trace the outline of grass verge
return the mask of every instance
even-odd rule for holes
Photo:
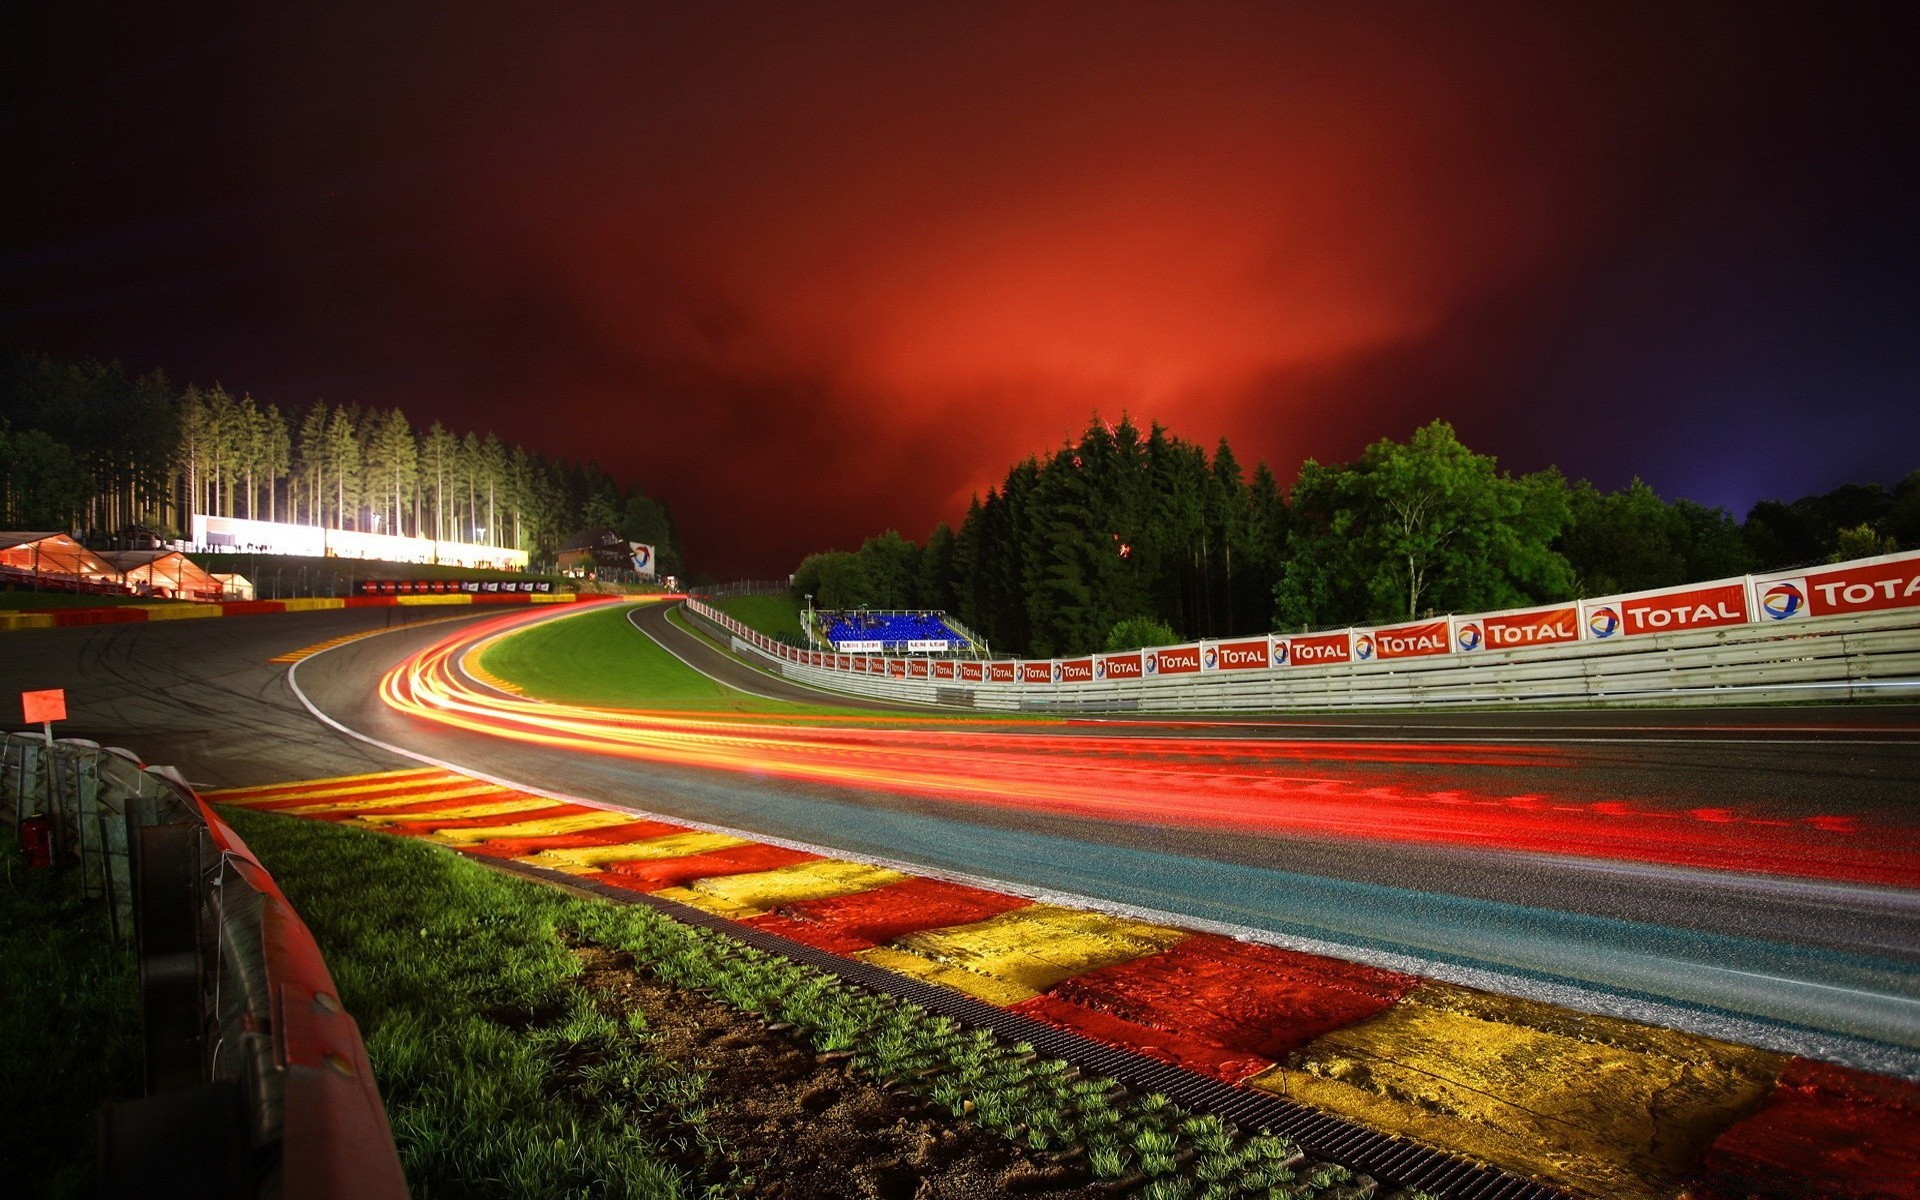
[[[787,637],[797,641],[802,635],[799,605],[788,595],[754,595],[728,598],[714,601],[713,606],[758,631],[771,637]]]
[[[79,897],[78,881],[71,872],[24,868],[10,848],[0,851],[5,873],[0,879],[0,1102],[0,1177],[8,1181],[9,1194],[66,1198],[93,1195],[96,1113],[103,1103],[140,1094],[138,977],[132,953],[115,944],[104,905]]]
[[[584,943],[630,956],[634,970],[787,1031],[818,1054],[842,1058],[859,1074],[1034,1153],[1083,1158],[1088,1176],[1160,1200],[1366,1195],[1368,1182],[1337,1166],[1306,1161],[1284,1137],[1240,1135],[1215,1118],[1186,1112],[1163,1096],[1138,1094],[920,1008],[852,989],[836,978],[641,908],[581,897],[496,873],[436,846],[242,809],[229,817],[274,874],[315,933],[350,1009],[360,1021],[416,1196],[670,1196],[747,1191],[755,1168],[711,1135],[710,1112],[725,1101],[727,1080],[657,1054],[643,1015],[611,1016],[580,983],[581,963],[567,946]]]
[[[480,666],[488,673],[516,686],[529,698],[553,702],[634,709],[670,709],[692,713],[740,713],[871,718],[884,721],[890,714],[876,711],[854,711],[825,702],[814,705],[760,698],[725,686],[692,669],[628,622],[629,605],[607,605],[537,624],[495,640],[481,653]],[[925,715],[901,711],[902,716]]]

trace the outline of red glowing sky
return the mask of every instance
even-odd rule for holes
[[[1525,3],[1456,14],[1443,6],[562,6],[403,13],[370,3],[341,14],[253,13],[195,31],[62,24],[31,40],[27,154],[65,162],[5,260],[24,269],[0,319],[8,345],[119,356],[275,398],[389,404],[600,464],[674,505],[696,565],[716,574],[784,572],[802,552],[896,526],[916,537],[1023,456],[1121,409],[1271,462],[1287,479],[1302,457],[1340,458],[1438,415],[1519,470],[1555,463],[1613,486],[1637,471],[1667,490],[1728,504],[1907,470],[1887,431],[1913,425],[1912,289],[1895,285],[1912,254],[1911,220],[1885,184],[1900,162],[1881,61],[1863,55],[1898,31],[1824,27],[1739,9],[1574,14]],[[114,49],[78,81],[57,66],[95,35]],[[1642,422],[1656,414],[1673,435],[1649,445]]]

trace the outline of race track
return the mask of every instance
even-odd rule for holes
[[[149,761],[176,763],[196,785],[242,785],[410,766],[410,760],[327,727],[308,713],[272,656],[348,634],[396,628],[321,652],[296,667],[299,690],[334,722],[391,746],[555,791],[1038,891],[1071,894],[1383,963],[1420,964],[1427,974],[1913,1076],[1920,1075],[1920,892],[1904,881],[1920,854],[1920,711],[1912,707],[1345,717],[1157,725],[1147,720],[1022,725],[1021,738],[1062,739],[1097,772],[1120,770],[1147,738],[1204,741],[1204,769],[1224,771],[1285,752],[1299,771],[1348,796],[1396,805],[1453,794],[1501,802],[1487,814],[1547,832],[1523,853],[1439,841],[1282,833],[1258,824],[1166,822],[1144,808],[1116,815],[592,755],[431,725],[389,710],[376,695],[380,676],[409,654],[490,613],[382,609],[16,633],[0,644],[0,682],[11,689],[66,686],[75,718],[62,732],[128,746]],[[1735,865],[1760,846],[1820,845],[1829,863],[1875,860],[1887,878],[1849,878],[1846,871],[1738,871],[1619,855],[1557,853],[1550,844],[1556,820],[1613,812],[1669,814],[1688,846],[1723,845]],[[699,669],[767,693],[820,702],[821,696],[742,667],[649,609],[639,625]]]

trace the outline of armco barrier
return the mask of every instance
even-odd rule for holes
[[[1920,697],[1920,552],[1538,607],[1299,635],[1276,634],[1060,659],[1007,661],[895,658],[793,650],[696,600],[689,610],[731,637],[733,647],[806,684],[865,696],[984,709],[1086,712],[1245,711],[1494,704],[1512,705],[1703,704]]]
[[[463,593],[299,598],[195,604],[137,604],[109,607],[56,610],[47,612],[0,612],[0,631],[147,622],[351,608],[488,604],[549,604],[618,597],[583,596],[572,593]]]
[[[280,1197],[287,1200],[404,1199],[407,1188],[357,1025],[344,1010],[319,950],[298,915],[249,849],[169,768],[144,768],[130,752],[74,739],[47,745],[35,735],[13,734],[0,741],[0,817],[17,835],[45,840],[54,863],[77,867],[77,887],[110,906],[116,936],[133,939],[140,966],[145,1097],[109,1106],[102,1124],[102,1196],[197,1195]]]

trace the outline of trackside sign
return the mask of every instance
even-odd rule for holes
[[[1578,605],[1564,604],[1545,608],[1458,618],[1454,622],[1454,646],[1459,653],[1471,653],[1485,649],[1504,650],[1536,645],[1574,642],[1578,640],[1580,626]]]
[[[1450,622],[1444,619],[1378,629],[1371,631],[1374,655],[1383,660],[1399,659],[1449,653],[1451,649]]]
[[[1920,553],[1893,556],[1793,574],[1757,577],[1754,582],[1757,618],[1765,623],[1807,617],[1822,617],[1920,606]]]
[[[1064,660],[1056,664],[1058,671],[1058,680],[1065,683],[1092,682],[1094,678],[1094,666],[1092,657]]]
[[[1627,636],[1682,631],[1742,624],[1748,622],[1747,599],[1744,580],[1647,595],[1626,597],[1617,601],[1622,633]]]
[[[1257,640],[1224,642],[1208,647],[1208,652],[1216,658],[1212,669],[1227,671],[1263,669],[1272,665],[1269,639],[1263,638]]]
[[[1146,670],[1149,675],[1172,675],[1198,673],[1201,669],[1201,648],[1197,645],[1188,645],[1146,652]]]
[[[1137,652],[1125,654],[1102,655],[1095,660],[1095,671],[1096,679],[1109,681],[1140,679],[1144,674],[1143,655]]]
[[[1337,633],[1295,636],[1287,639],[1284,653],[1278,656],[1278,660],[1297,667],[1347,663],[1353,661],[1353,636],[1349,630]]]

